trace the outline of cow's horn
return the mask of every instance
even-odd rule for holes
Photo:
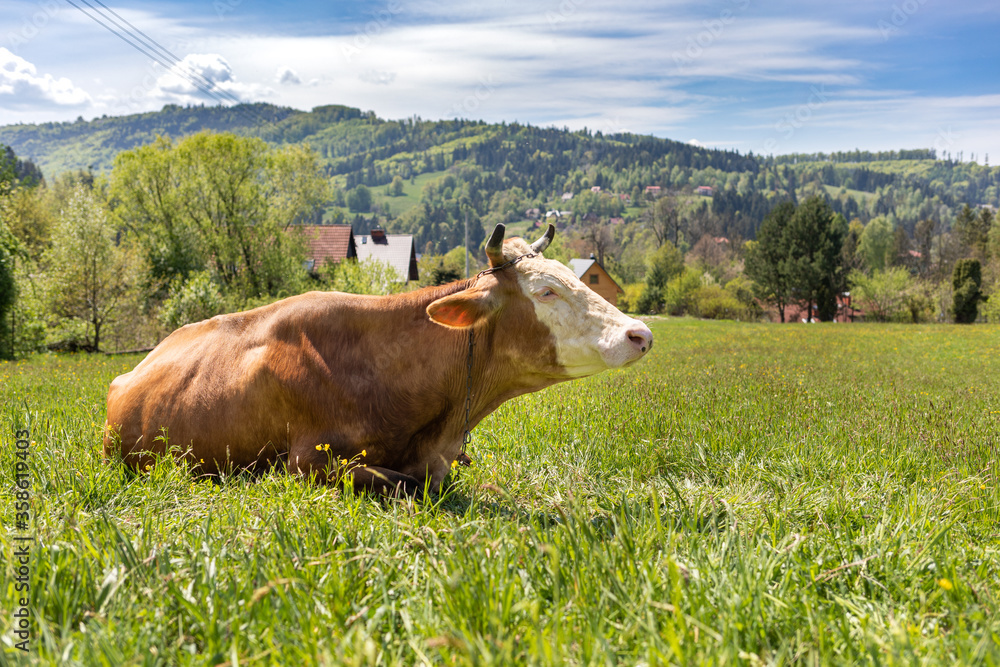
[[[554,237],[555,231],[554,225],[550,223],[544,235],[533,243],[531,245],[532,252],[541,253],[547,248]]]
[[[485,251],[490,264],[491,268],[499,266],[504,263],[504,259],[502,251],[502,246],[505,234],[505,224],[497,224],[485,247]]]

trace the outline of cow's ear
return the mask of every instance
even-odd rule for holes
[[[492,300],[489,293],[476,290],[466,290],[436,300],[427,306],[426,311],[431,320],[445,327],[461,329],[470,327],[489,316],[493,309]]]

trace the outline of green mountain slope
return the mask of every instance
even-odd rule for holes
[[[307,142],[317,153],[338,191],[326,210],[328,220],[358,215],[346,209],[347,195],[362,185],[372,190],[375,214],[392,229],[417,234],[419,243],[450,248],[466,215],[473,222],[474,238],[494,223],[524,221],[526,209],[569,209],[579,221],[589,214],[602,219],[639,215],[648,185],[681,195],[691,239],[704,233],[752,238],[765,214],[779,202],[821,193],[847,219],[884,215],[911,234],[918,221],[930,217],[948,226],[961,205],[1000,204],[1000,169],[936,159],[933,151],[860,152],[765,157],[704,148],[656,137],[630,134],[604,135],[592,132],[473,121],[384,120],[355,108],[336,105],[318,107],[309,112],[260,103],[225,107],[165,107],[158,112],[64,123],[0,126],[0,144],[9,144],[19,157],[33,160],[49,178],[64,171],[86,168],[107,173],[118,153],[166,135],[176,139],[203,130],[258,136],[276,145]],[[388,186],[397,176],[406,183],[400,194],[392,197]],[[694,197],[697,186],[712,187],[712,197]]]

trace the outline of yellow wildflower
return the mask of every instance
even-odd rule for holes
[[[947,591],[953,590],[953,584],[949,579],[945,578],[940,578],[937,583],[940,587]]]
[[[322,446],[321,444],[317,444],[315,447],[316,450],[318,451],[322,451]]]
[[[361,453],[362,458],[367,456],[367,452],[366,449],[363,449]]]

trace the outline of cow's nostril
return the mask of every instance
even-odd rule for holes
[[[647,329],[633,329],[628,332],[627,336],[631,343],[640,349],[641,352],[645,352],[652,347],[652,333]]]

